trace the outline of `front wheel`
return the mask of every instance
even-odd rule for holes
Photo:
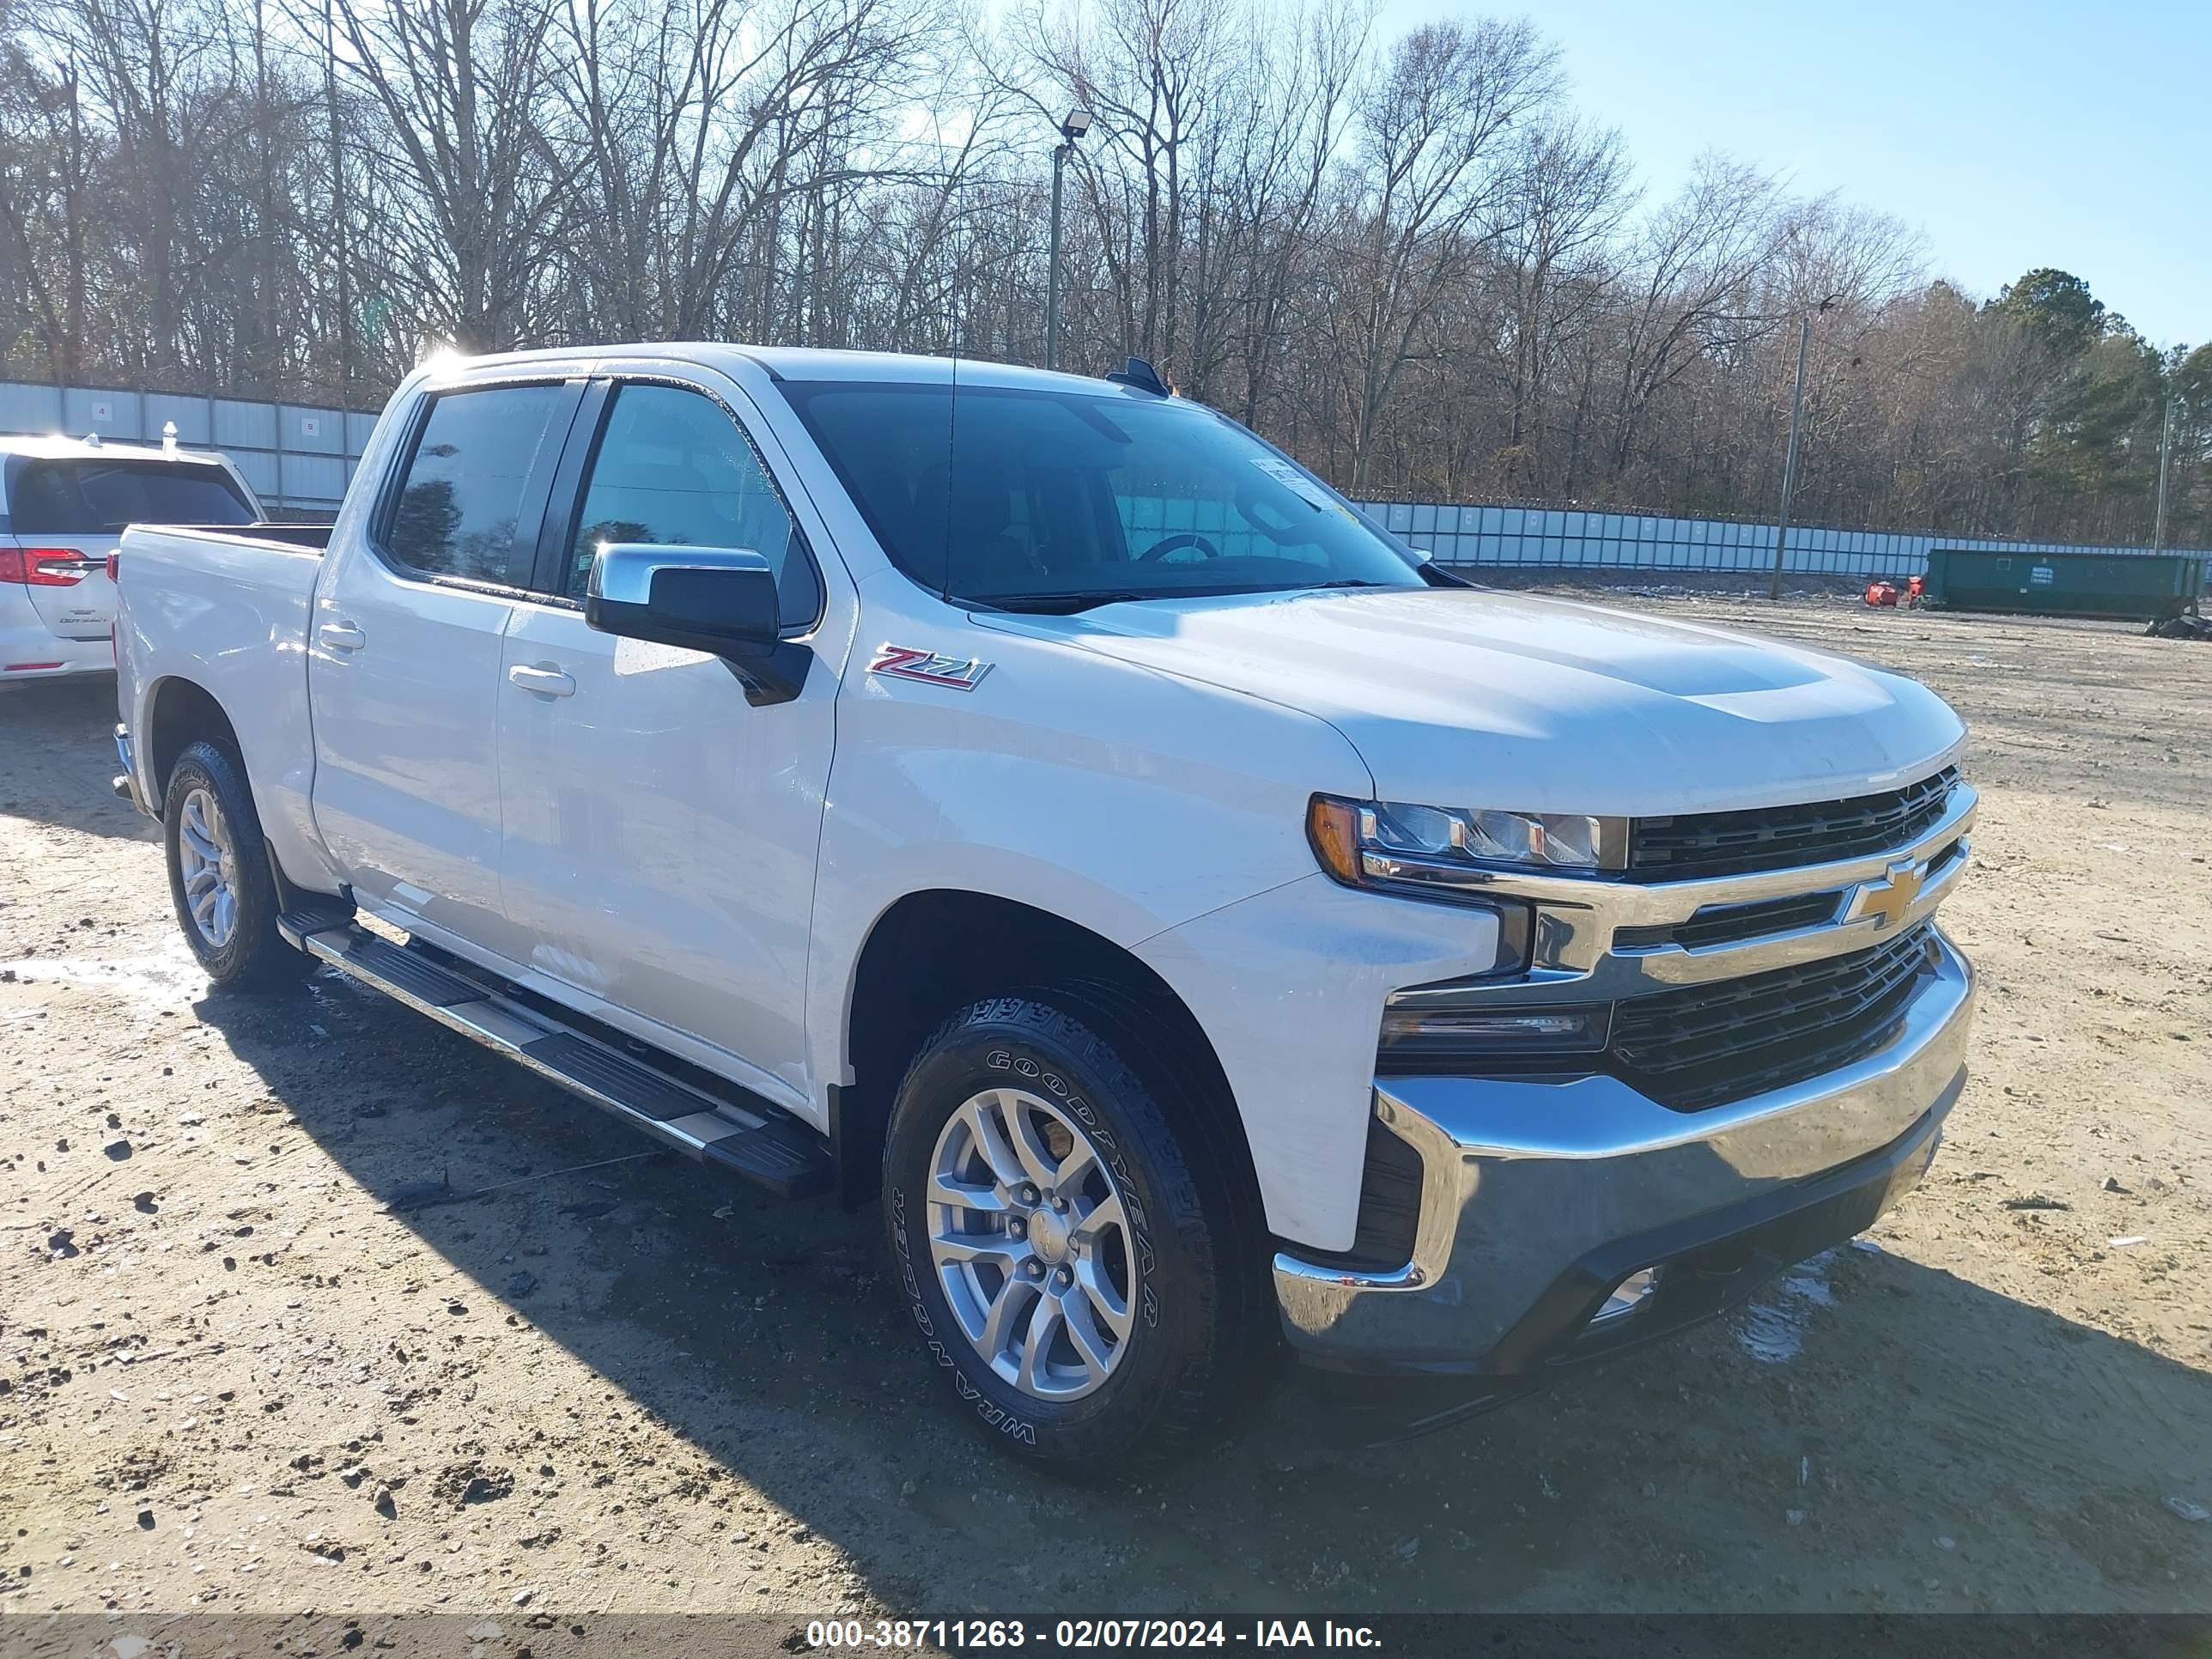
[[[177,918],[193,954],[217,988],[266,987],[297,979],[313,966],[313,959],[286,944],[276,930],[280,902],[257,813],[239,763],[227,750],[207,741],[187,747],[172,769],[164,795],[162,815],[165,849]]]
[[[1080,1006],[1079,998],[1047,995],[978,1003],[946,1021],[915,1060],[898,1093],[884,1152],[885,1216],[899,1279],[929,1354],[973,1418],[1013,1452],[1070,1470],[1095,1471],[1149,1460],[1220,1425],[1273,1341],[1250,1283],[1256,1240],[1241,1237],[1236,1206],[1187,1127],[1180,1128],[1136,1066],[1137,1053],[1058,1004]]]

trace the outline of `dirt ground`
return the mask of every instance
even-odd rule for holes
[[[2212,650],[2105,627],[1886,613],[1838,601],[1747,602],[1626,600],[1717,618],[1908,669],[1954,701],[1974,727],[1968,770],[1985,793],[1971,882],[1944,915],[1984,976],[1972,1078],[1928,1182],[1856,1246],[1795,1272],[1738,1317],[1437,1437],[1374,1450],[1329,1443],[1309,1394],[1282,1386],[1222,1449],[1140,1485],[1076,1490],[1013,1468],[973,1436],[918,1354],[881,1271],[877,1218],[778,1202],[659,1153],[599,1114],[405,1011],[325,976],[271,1001],[210,997],[176,934],[153,830],[109,796],[111,687],[15,687],[0,709],[0,1611],[417,1609],[538,1618],[590,1611],[735,1610],[796,1626],[829,1613],[1335,1613],[1424,1610],[2212,1610]],[[494,1197],[398,1215],[385,1202],[404,1184],[440,1176]]]

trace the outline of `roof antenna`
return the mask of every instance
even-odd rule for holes
[[[1164,382],[1150,361],[1131,355],[1124,372],[1108,374],[1104,378],[1110,382],[1124,385],[1163,397],[1173,396],[1171,389]]]
[[[174,420],[168,420],[164,422],[161,432],[164,457],[173,459],[177,455],[178,431]]]
[[[101,447],[101,437],[97,430],[88,431],[83,441],[88,447],[96,449]]]

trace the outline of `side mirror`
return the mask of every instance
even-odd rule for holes
[[[800,693],[813,655],[807,645],[782,639],[775,574],[763,556],[751,550],[617,543],[599,547],[590,572],[585,603],[586,622],[595,631],[719,655],[740,682],[748,702],[756,706],[789,702]]]
[[[599,548],[589,576],[585,605],[587,625],[599,631],[731,657],[765,657],[780,643],[778,597],[775,574],[764,556],[753,550],[623,543]]]

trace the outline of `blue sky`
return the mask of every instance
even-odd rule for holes
[[[1828,192],[1893,214],[1923,234],[1931,267],[1983,297],[2038,264],[2069,270],[2152,341],[2168,346],[2212,339],[2212,0],[2081,0],[2068,6],[2041,0],[1866,0],[1822,5],[1802,0],[1553,0],[1522,9],[1560,48],[1577,109],[1621,131],[1643,181],[1656,194],[1677,185],[1698,152],[1711,147],[1786,176],[1802,194]],[[1468,0],[1382,0],[1383,32],[1472,10]],[[1479,9],[1511,15],[1510,3]]]

